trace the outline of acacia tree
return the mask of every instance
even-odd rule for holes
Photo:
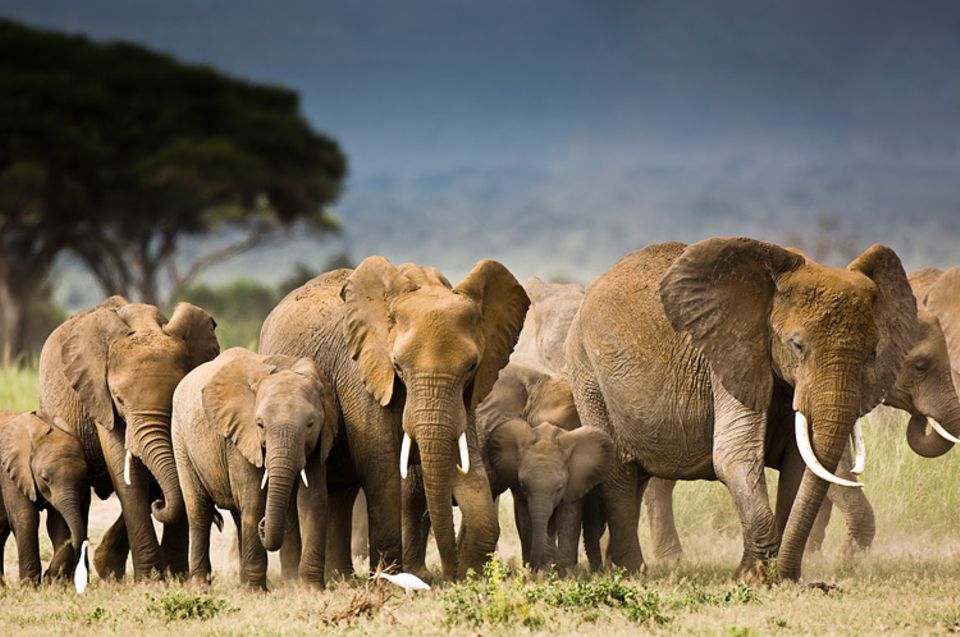
[[[11,21],[0,20],[0,237],[0,300],[4,305],[0,327],[6,353],[16,351],[22,320],[6,307],[22,308],[62,249],[72,249],[89,268],[107,294],[118,293],[161,305],[178,295],[206,267],[279,237],[294,225],[322,234],[339,228],[325,208],[339,196],[347,170],[346,159],[335,141],[313,130],[300,112],[298,95],[287,89],[238,80],[205,66],[189,65],[130,43],[95,43],[83,38],[32,29]],[[194,255],[177,254],[184,238],[205,236],[215,231],[226,240]]]

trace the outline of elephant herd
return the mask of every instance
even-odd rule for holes
[[[730,492],[742,525],[743,553],[736,575],[770,577],[773,560],[779,577],[798,580],[805,547],[819,544],[831,502],[845,514],[853,545],[866,548],[874,538],[873,513],[856,478],[866,461],[859,419],[881,403],[910,413],[906,440],[920,456],[939,457],[960,441],[960,268],[906,273],[894,251],[874,244],[844,269],[821,265],[795,250],[747,238],[712,238],[694,244],[658,243],[626,256],[587,287],[528,280],[523,286],[497,261],[483,260],[455,287],[435,268],[368,257],[355,268],[324,273],[289,293],[264,320],[257,353],[238,347],[220,353],[213,316],[189,303],[178,304],[169,320],[155,307],[114,297],[67,320],[48,337],[39,360],[39,405],[35,413],[0,413],[0,549],[15,534],[21,581],[41,580],[38,535],[42,508],[54,551],[46,576],[68,576],[82,555],[92,490],[102,499],[116,492],[123,512],[101,539],[92,559],[100,578],[123,578],[129,552],[135,576],[211,578],[210,533],[228,510],[237,525],[241,580],[266,589],[267,551],[279,551],[282,574],[322,588],[327,577],[351,573],[357,544],[353,504],[363,489],[370,568],[382,565],[427,577],[426,547],[432,530],[445,580],[477,572],[496,549],[499,533],[496,497],[510,489],[523,559],[534,568],[576,569],[581,539],[592,570],[609,563],[635,571],[645,565],[637,534],[641,502],[648,505],[655,556],[675,560],[682,552],[671,509],[674,480],[721,480]],[[764,467],[780,471],[775,508],[768,498]],[[159,540],[152,520],[164,526]]]

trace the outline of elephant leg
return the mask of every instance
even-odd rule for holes
[[[133,563],[134,577],[138,580],[160,574],[162,565],[159,544],[153,525],[149,492],[151,477],[143,464],[138,459],[133,459],[130,464],[131,485],[126,485],[123,475],[126,451],[119,431],[106,431],[98,428],[104,458],[111,475],[115,491],[121,503]]]
[[[252,493],[241,493],[239,498],[240,516],[239,530],[240,540],[240,582],[262,590],[267,590],[267,553],[260,540],[258,528],[260,520],[264,518],[265,503],[260,496],[258,485],[254,485]]]
[[[164,574],[181,580],[186,578],[189,572],[189,539],[190,531],[188,519],[184,515],[184,518],[164,525],[162,538],[160,547],[161,551],[162,565]]]
[[[677,481],[658,478],[652,478],[648,483],[644,496],[644,502],[647,507],[654,556],[658,562],[675,563],[681,560],[683,556],[683,551],[675,523],[673,504],[673,492]]]
[[[642,492],[650,477],[635,463],[625,463],[616,461],[609,477],[604,483],[602,489],[604,508],[607,514],[610,537],[608,553],[613,563],[630,571],[640,571],[645,567],[637,532],[639,521]]]
[[[17,515],[11,516],[12,528],[17,546],[20,582],[35,585],[39,584],[41,576],[41,564],[39,550],[39,511],[33,506],[18,507]]]
[[[71,542],[70,531],[62,516],[52,507],[48,507],[47,512],[46,528],[54,551],[53,557],[44,576],[45,581],[63,578],[69,578],[72,574],[77,558]]]
[[[809,534],[806,547],[806,551],[810,553],[817,553],[821,551],[827,528],[830,519],[833,506],[830,496],[830,491],[833,489],[828,489],[827,497],[824,500],[819,511]]]
[[[514,516],[516,526],[521,543],[521,556],[523,564],[529,564],[531,557],[532,525],[528,506],[526,498],[522,492],[518,490],[513,492],[514,506]]]
[[[356,498],[353,510],[352,521],[352,528],[351,545],[353,557],[359,557],[364,558],[369,555],[369,543],[367,503],[365,493],[361,490]]]
[[[583,498],[583,533],[584,547],[591,571],[596,572],[602,568],[603,562],[600,543],[606,524],[601,508],[599,488],[595,488]]]
[[[284,531],[284,538],[279,551],[281,566],[281,578],[285,581],[292,581],[298,578],[301,566],[302,550],[301,527],[301,517],[298,511],[297,498],[291,498],[287,524]],[[325,518],[321,517],[322,524],[326,524]],[[309,483],[314,484],[311,477]]]
[[[196,581],[205,582],[211,579],[212,568],[209,556],[211,529],[215,511],[213,502],[189,467],[181,467],[180,481],[188,523],[189,543],[189,577]]]
[[[713,382],[715,415],[713,461],[717,477],[726,485],[734,500],[743,530],[744,554],[736,572],[737,577],[756,575],[764,577],[766,565],[776,555],[780,540],[776,520],[770,506],[764,474],[766,415],[751,410],[731,396],[714,375]]]
[[[579,544],[583,518],[583,499],[573,502],[561,502],[555,513],[555,524],[557,535],[557,545],[556,562],[558,571],[562,576],[575,571],[578,562]]]
[[[129,540],[123,514],[121,513],[115,521],[104,534],[94,553],[94,566],[100,578],[106,580],[113,579],[118,581],[123,579],[126,568],[127,556],[129,552]]]
[[[328,493],[328,509],[326,562],[327,578],[338,576],[348,578],[352,576],[354,571],[350,548],[352,513],[353,503],[357,493],[358,486],[331,489]],[[376,568],[376,563],[370,566],[371,571]]]
[[[427,543],[427,530],[423,525],[424,518],[427,514],[427,507],[422,478],[422,472],[418,466],[412,466],[406,479],[402,481],[403,512],[402,510],[403,564],[405,570],[421,577],[428,575],[425,563]]]
[[[307,464],[310,487],[299,486],[296,504],[299,520],[300,536],[302,540],[302,550],[299,563],[299,575],[302,580],[317,588],[323,588],[325,584],[325,563],[328,501],[326,486],[326,469],[324,461],[314,461]]]
[[[847,537],[841,549],[841,556],[849,558],[858,552],[869,549],[875,536],[876,529],[875,516],[872,506],[861,489],[840,487],[832,484],[827,493],[827,499],[832,502],[843,515],[847,526]],[[843,454],[837,468],[836,475],[847,480],[856,480],[856,476],[851,472],[852,462],[849,444]]]
[[[469,450],[471,469],[467,475],[456,474],[453,485],[453,494],[462,514],[457,577],[461,579],[467,576],[469,570],[480,575],[484,565],[495,551],[500,532],[497,511],[479,450],[476,435],[468,435]]]
[[[0,588],[5,587],[4,570],[4,561],[3,556],[5,552],[6,543],[11,533],[9,522],[4,515],[0,515]],[[2,514],[3,504],[0,500],[0,514]]]
[[[367,498],[370,553],[370,569],[374,571],[380,563],[389,568],[403,568],[402,514],[402,494],[399,470],[399,440],[396,434],[396,424],[391,420],[368,424],[382,428],[382,432],[368,445],[353,445],[351,449],[354,463],[359,473],[360,485],[364,490]],[[353,503],[357,491],[354,487],[342,515],[346,518],[344,545],[346,559],[350,559],[349,539]]]

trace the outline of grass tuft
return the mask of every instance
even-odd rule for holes
[[[204,621],[214,618],[222,611],[236,611],[237,609],[229,608],[227,601],[221,598],[204,594],[190,594],[181,590],[174,591],[170,590],[156,596],[149,593],[145,594],[145,598],[148,602],[146,610],[149,615],[158,617],[167,622],[194,620]]]

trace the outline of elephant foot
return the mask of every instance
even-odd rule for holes
[[[657,563],[673,566],[682,562],[684,557],[683,551],[681,547],[677,547],[657,551],[654,556]]]
[[[749,585],[759,585],[768,586],[774,582],[775,578],[774,568],[772,568],[770,559],[757,558],[751,557],[749,558],[745,557],[741,562],[734,574],[734,579],[745,583]]]
[[[869,550],[871,544],[863,544],[852,538],[847,538],[843,543],[840,549],[839,554],[840,559],[844,561],[851,561],[855,559],[861,554]]]
[[[94,557],[93,561],[96,571],[101,579],[106,580],[110,580],[121,581],[125,575],[127,554],[118,555],[114,553],[105,545],[101,544],[94,553]]]

